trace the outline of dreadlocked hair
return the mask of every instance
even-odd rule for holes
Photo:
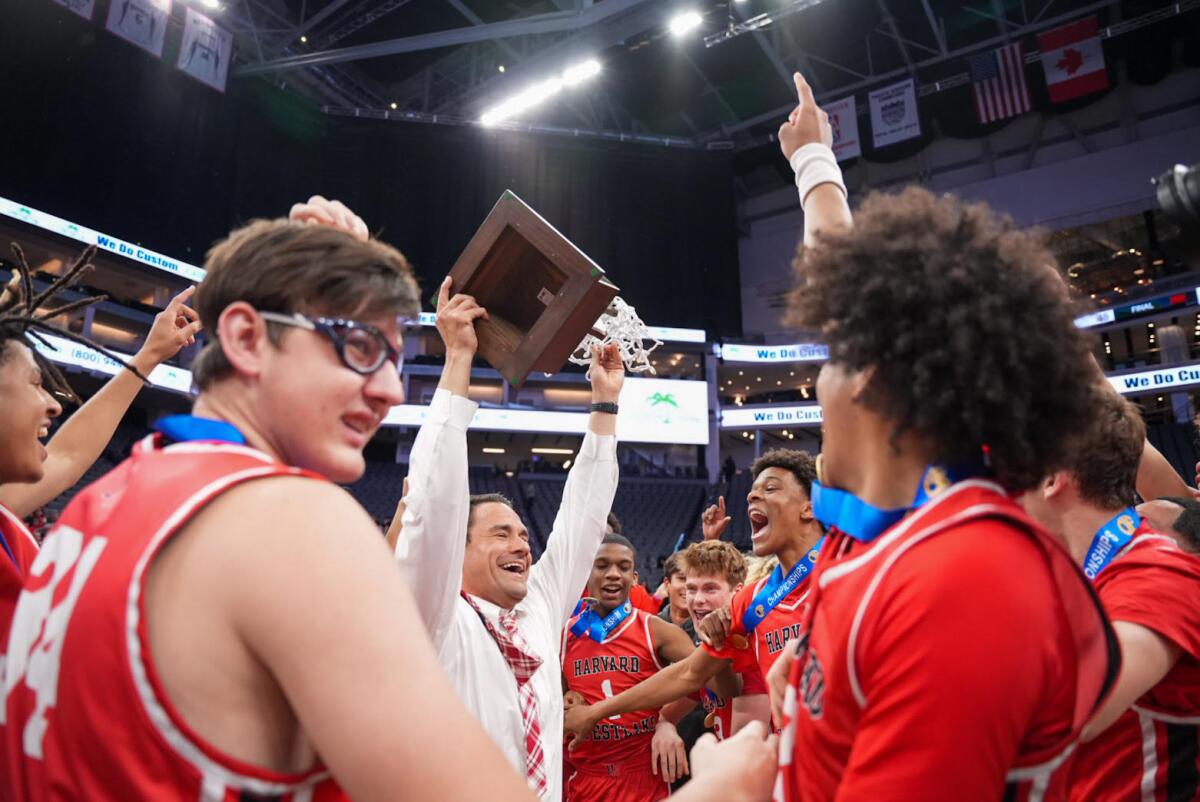
[[[13,241],[11,248],[14,258],[13,276],[0,292],[0,361],[9,341],[19,342],[28,347],[43,373],[44,379],[50,391],[75,403],[81,402],[60,371],[37,349],[37,342],[54,351],[54,347],[43,335],[47,334],[62,337],[101,353],[117,362],[144,381],[146,377],[120,357],[92,340],[62,327],[51,324],[51,320],[107,300],[107,294],[65,303],[41,313],[38,308],[55,300],[61,292],[73,286],[81,276],[95,268],[91,260],[98,247],[91,244],[75,259],[67,270],[40,293],[35,294],[32,273],[23,249]]]

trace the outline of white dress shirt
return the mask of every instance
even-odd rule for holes
[[[469,508],[468,462],[465,432],[478,406],[472,401],[438,389],[410,453],[407,505],[396,553],[442,665],[460,697],[521,776],[526,776],[524,733],[515,676],[480,618],[460,594]],[[557,802],[562,798],[563,711],[560,654],[562,632],[588,579],[596,551],[601,544],[618,481],[615,436],[587,433],[567,478],[562,501],[544,554],[530,570],[527,596],[515,608],[519,630],[543,664],[531,680],[538,702],[547,779],[546,801]],[[481,611],[496,625],[501,609],[485,600],[476,599]]]

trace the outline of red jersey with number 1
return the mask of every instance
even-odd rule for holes
[[[219,751],[194,733],[168,699],[151,658],[142,588],[147,569],[157,553],[203,506],[241,482],[279,476],[310,475],[276,462],[257,450],[226,443],[188,442],[161,448],[149,437],[135,448],[131,457],[75,497],[48,536],[24,580],[9,634],[5,675],[5,747],[10,773],[0,798],[28,802],[156,800],[198,800],[216,802],[269,798],[283,802],[324,802],[341,798],[340,790],[322,768],[293,776],[246,764]]]
[[[576,619],[569,622],[563,654],[563,672],[568,688],[581,694],[589,705],[618,694],[651,677],[662,668],[657,655],[650,629],[650,615],[635,608],[600,644],[587,635],[575,636],[569,632]],[[650,746],[658,721],[658,710],[642,710],[603,720],[596,724],[590,739],[579,744],[568,755],[573,765],[586,767],[625,762],[632,758],[644,758],[648,769],[650,762]]]
[[[785,698],[776,799],[780,802],[926,802],[1064,800],[1067,772],[1059,770],[1113,680],[1119,663],[1116,644],[1092,587],[1061,545],[1037,527],[997,484],[972,479],[950,487],[872,541],[860,543],[833,529],[813,575],[809,616],[804,625]]]
[[[1075,802],[1185,802],[1200,800],[1200,558],[1182,551],[1175,541],[1142,525],[1132,542],[1097,577],[1095,587],[1112,621],[1142,625],[1173,643],[1181,652],[1179,660],[1164,678],[1092,741],[1079,745],[1071,769],[1071,799]]]

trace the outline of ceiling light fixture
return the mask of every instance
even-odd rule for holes
[[[506,452],[505,448],[489,447],[483,447],[482,450],[483,453],[494,454],[505,454]]]
[[[668,27],[671,33],[677,37],[681,37],[686,35],[700,26],[703,22],[703,18],[699,13],[694,10],[689,10],[678,14],[670,20]]]
[[[601,65],[597,60],[591,59],[569,67],[559,76],[534,85],[487,110],[479,119],[479,123],[484,126],[491,126],[518,115],[558,94],[564,88],[577,86],[601,72]]]
[[[539,447],[530,448],[532,453],[554,455],[573,455],[573,449]]]

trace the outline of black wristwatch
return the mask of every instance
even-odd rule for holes
[[[590,404],[590,411],[595,412],[606,413],[616,415],[619,409],[618,404],[610,402],[598,402]]]

